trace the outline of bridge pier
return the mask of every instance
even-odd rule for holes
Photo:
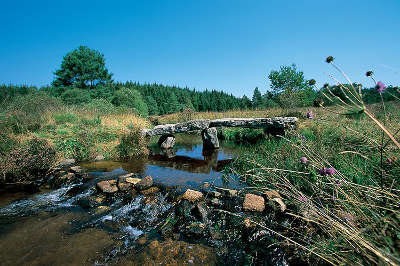
[[[217,134],[217,130],[215,127],[211,127],[211,128],[204,129],[201,134],[203,142],[203,149],[218,149],[219,147],[219,142]]]
[[[175,137],[171,134],[164,134],[166,135],[162,135],[159,139],[158,144],[160,148],[165,150],[168,149],[172,149],[174,147],[175,143]]]

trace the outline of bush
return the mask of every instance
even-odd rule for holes
[[[4,181],[13,181],[11,182],[37,179],[47,172],[56,161],[56,152],[53,146],[49,144],[46,140],[42,140],[37,138],[33,138],[20,147],[16,148],[0,159],[0,172],[2,175]]]
[[[50,111],[53,111],[59,108],[62,104],[59,100],[44,93],[39,92],[28,95],[16,97],[12,102],[7,105],[6,113],[3,117],[3,123],[15,133],[18,134],[23,133],[29,131],[35,131],[39,130],[44,122],[43,114]]]
[[[147,142],[145,138],[142,134],[142,129],[138,127],[130,126],[128,130],[120,137],[120,143],[117,147],[117,150],[120,158],[125,159],[141,156],[144,154],[148,154],[149,152],[147,146]]]
[[[59,139],[56,142],[57,150],[62,152],[65,158],[73,158],[79,161],[90,160],[94,155],[94,138],[93,134],[89,131],[82,131],[73,135],[75,136]]]
[[[76,88],[71,88],[73,89],[68,89],[63,93],[61,95],[62,100],[66,103],[69,104],[81,104],[88,103],[91,99],[90,94],[91,93],[87,90]]]
[[[70,113],[66,113],[64,114],[59,114],[53,115],[53,119],[55,120],[56,124],[60,124],[71,123],[75,122],[79,119],[78,118],[75,114]]]
[[[112,103],[117,106],[124,106],[132,108],[134,112],[141,116],[146,117],[148,116],[148,109],[147,105],[144,101],[139,91],[132,89],[124,88],[120,89],[114,93],[114,97],[113,98]]]
[[[87,110],[93,111],[98,113],[107,114],[113,113],[116,109],[112,103],[107,100],[103,99],[94,99],[84,105],[84,108],[89,109]]]

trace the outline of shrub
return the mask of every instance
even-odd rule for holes
[[[59,114],[53,115],[53,119],[55,120],[56,124],[60,124],[71,123],[75,122],[79,119],[78,118],[75,114],[70,113],[66,113],[64,114]]]
[[[112,103],[107,100],[103,99],[94,99],[84,105],[84,108],[89,109],[87,110],[93,111],[98,113],[107,114],[113,113],[116,109]]]
[[[124,88],[120,89],[114,93],[114,97],[113,98],[112,103],[117,106],[124,106],[132,108],[134,112],[141,116],[146,117],[148,116],[148,109],[147,105],[144,101],[139,91],[132,89]]]
[[[62,100],[66,103],[69,104],[82,104],[87,103],[91,100],[90,93],[88,90],[76,88],[71,88],[73,89],[68,89],[64,92],[61,95]]]
[[[62,152],[65,158],[73,158],[79,161],[89,160],[93,157],[94,153],[94,138],[93,134],[89,131],[82,131],[78,132],[71,137],[63,138],[56,140],[56,144],[57,150]]]
[[[33,138],[26,143],[26,144],[14,149],[0,159],[0,170],[4,181],[18,181],[31,180],[39,178],[56,162],[56,153],[55,148],[46,141],[37,138]]]
[[[147,142],[145,138],[142,134],[142,128],[135,126],[130,126],[126,132],[124,132],[120,138],[120,144],[116,147],[120,158],[125,159],[141,156],[149,153],[147,146]]]

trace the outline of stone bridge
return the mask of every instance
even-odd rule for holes
[[[155,126],[153,129],[144,129],[143,135],[148,137],[160,135],[161,136],[158,142],[159,146],[164,149],[168,149],[173,147],[175,143],[175,138],[172,134],[194,131],[201,131],[201,135],[203,140],[203,149],[215,149],[219,148],[219,143],[217,135],[217,127],[227,127],[258,128],[262,128],[266,134],[277,135],[284,135],[286,130],[295,127],[298,118],[294,117],[276,117],[272,118],[228,118],[212,120],[208,119],[204,119],[194,120],[186,122],[174,124],[167,124]]]

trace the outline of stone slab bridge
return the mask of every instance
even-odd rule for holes
[[[192,131],[201,131],[201,134],[203,142],[203,149],[215,149],[219,148],[219,143],[217,135],[217,127],[225,127],[258,128],[262,128],[266,134],[275,135],[284,135],[286,130],[294,128],[298,119],[297,117],[276,117],[272,118],[226,118],[213,120],[205,119],[194,120],[186,122],[174,124],[167,124],[155,126],[153,129],[144,129],[142,134],[147,137],[160,135],[161,136],[158,142],[159,146],[164,149],[168,149],[173,147],[175,143],[175,138],[172,134],[180,133],[184,133]]]

